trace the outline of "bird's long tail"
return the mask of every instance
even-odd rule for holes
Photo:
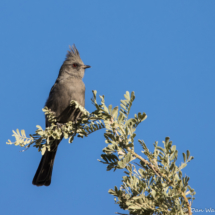
[[[42,157],[39,165],[35,175],[33,179],[32,184],[38,186],[44,186],[42,185],[49,186],[51,183],[51,179],[52,173],[55,157],[57,150],[58,144],[59,144],[61,140],[56,140],[53,142],[53,146],[54,146],[51,151],[46,151],[44,155]]]

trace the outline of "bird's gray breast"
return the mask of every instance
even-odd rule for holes
[[[57,117],[61,115],[65,110],[67,108],[70,106],[70,101],[73,100],[77,101],[80,105],[84,107],[85,105],[85,86],[82,80],[80,79],[67,80],[63,79],[65,80],[57,81],[55,84],[52,88],[49,96],[46,103],[46,106],[50,109],[55,112]]]

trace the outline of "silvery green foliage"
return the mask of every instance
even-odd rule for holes
[[[143,148],[143,152],[145,159],[153,166],[147,164],[140,159],[138,163],[134,163],[126,161],[125,172],[126,176],[123,177],[121,187],[119,188],[110,189],[109,193],[117,197],[118,201],[115,199],[116,203],[118,203],[121,208],[125,210],[129,210],[130,214],[187,214],[187,204],[181,193],[186,194],[188,200],[194,200],[195,191],[188,185],[189,177],[182,177],[182,173],[181,171],[193,157],[189,155],[189,150],[184,157],[184,162],[180,166],[176,166],[177,154],[176,146],[172,144],[168,137],[164,140],[164,147],[159,147],[157,141],[154,145],[154,152],[150,153],[143,141],[139,141]],[[131,156],[128,152],[125,157]]]
[[[103,150],[100,162],[107,165],[107,170],[125,169],[125,175],[122,180],[122,185],[118,188],[110,189],[109,193],[115,196],[115,201],[123,210],[128,210],[131,215],[154,214],[188,214],[191,204],[188,200],[194,200],[195,191],[188,185],[189,177],[182,177],[182,170],[193,158],[188,150],[183,156],[184,161],[178,167],[176,163],[178,152],[175,145],[172,145],[172,141],[167,137],[163,143],[165,147],[160,147],[156,141],[154,144],[154,152],[149,151],[144,141],[138,140],[143,149],[141,156],[134,152],[134,148],[135,132],[138,125],[147,118],[146,113],[141,113],[135,114],[133,118],[129,118],[130,109],[135,98],[133,91],[130,95],[129,91],[124,95],[125,99],[120,102],[120,110],[116,107],[112,108],[112,105],[106,106],[104,96],[100,96],[101,102],[99,105],[96,100],[96,91],[93,91],[93,95],[92,102],[96,109],[91,113],[88,112],[75,101],[71,101],[71,107],[75,107],[80,109],[82,113],[82,117],[76,122],[68,122],[64,124],[56,123],[55,113],[45,107],[43,110],[51,125],[44,130],[40,126],[36,126],[37,128],[36,133],[27,138],[23,129],[20,133],[17,128],[17,132],[13,131],[13,135],[17,141],[13,143],[8,139],[8,144],[13,144],[17,145],[28,148],[32,145],[44,154],[45,150],[50,150],[50,146],[54,139],[60,139],[62,136],[72,142],[75,136],[82,137],[86,137],[90,134],[103,128],[107,129],[104,134],[107,145]]]
[[[37,129],[35,133],[28,138],[27,138],[23,129],[20,134],[19,130],[13,131],[13,135],[11,135],[15,137],[15,143],[8,140],[7,144],[11,144],[18,145],[22,147],[28,148],[32,145],[37,148],[43,155],[46,150],[50,150],[50,147],[54,139],[61,139],[62,135],[65,139],[69,139],[69,143],[72,143],[75,136],[82,137],[87,136],[91,133],[97,130],[104,128],[103,122],[99,119],[95,117],[93,113],[90,114],[88,111],[81,106],[75,101],[70,102],[71,108],[79,108],[82,113],[82,117],[76,122],[68,122],[63,124],[57,123],[55,113],[50,110],[46,107],[43,110],[48,120],[52,126],[46,127],[44,131],[41,126],[37,125]]]

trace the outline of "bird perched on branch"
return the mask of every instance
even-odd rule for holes
[[[91,67],[84,64],[80,57],[79,53],[74,44],[68,52],[66,58],[61,67],[59,73],[58,77],[55,83],[51,89],[50,93],[45,105],[55,113],[56,117],[58,123],[65,123],[69,121],[75,121],[81,116],[80,110],[70,106],[70,101],[73,100],[77,101],[81,106],[85,107],[85,85],[82,80],[86,69]],[[32,183],[37,186],[49,186],[51,182],[52,171],[55,157],[57,150],[59,144],[63,137],[59,140],[54,140],[51,146],[51,150],[46,152],[42,157],[39,165],[35,175],[33,179]],[[46,127],[50,126],[50,122],[46,119]]]

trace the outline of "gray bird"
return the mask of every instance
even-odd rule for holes
[[[63,64],[60,69],[58,77],[55,83],[51,89],[50,93],[45,105],[50,109],[55,112],[57,121],[59,123],[65,123],[69,121],[76,121],[80,117],[81,113],[78,109],[70,106],[70,101],[73,100],[77,101],[81,106],[85,107],[85,85],[82,80],[84,76],[85,70],[86,68],[90,68],[90,66],[84,64],[80,57],[79,53],[74,44],[68,53],[65,60]],[[41,185],[49,186],[51,182],[52,171],[55,157],[57,150],[59,144],[63,137],[59,140],[55,140],[53,143],[50,151],[46,151],[42,157],[39,165],[35,175],[33,179],[32,183],[37,186],[43,186]],[[46,117],[46,126],[47,128],[50,124]]]

